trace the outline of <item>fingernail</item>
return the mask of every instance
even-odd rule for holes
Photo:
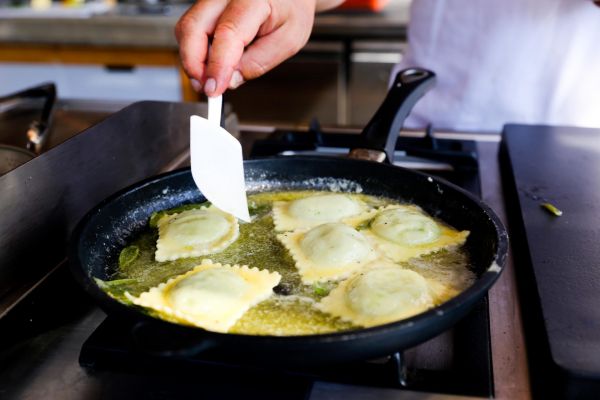
[[[235,70],[232,75],[230,80],[229,87],[229,88],[234,89],[238,88],[238,87],[244,83],[244,79],[240,71],[236,70]]]
[[[209,96],[213,94],[216,90],[216,81],[214,78],[210,78],[205,82],[204,87],[205,94]]]
[[[197,80],[195,79],[190,79],[190,82],[192,87],[196,92],[200,92],[202,88],[202,84]]]

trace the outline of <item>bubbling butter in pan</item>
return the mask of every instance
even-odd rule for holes
[[[215,209],[204,204],[184,206],[154,214],[147,230],[135,238],[123,250],[112,280],[96,282],[116,300],[141,307],[153,316],[214,331],[262,335],[307,335],[341,331],[391,322],[410,317],[448,300],[468,288],[477,279],[469,267],[468,253],[462,246],[469,232],[460,232],[433,218],[416,206],[403,204],[391,199],[353,193],[337,193],[318,191],[287,191],[252,194],[248,196],[252,222],[239,225],[225,214],[202,216],[201,221],[215,219],[215,228],[183,226],[171,237],[173,246],[195,246],[200,253],[187,253],[176,250],[169,256],[157,256],[157,242],[165,231],[159,227],[190,210],[197,212]],[[240,274],[242,270],[272,279],[239,307],[234,292],[244,292],[245,280]],[[208,296],[212,299],[227,298],[225,302],[215,301],[228,309],[210,317],[188,318],[190,314],[206,312],[197,296]],[[225,270],[200,279],[198,268],[208,259]],[[147,301],[150,292],[159,298],[159,304]]]

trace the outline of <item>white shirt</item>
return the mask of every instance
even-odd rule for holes
[[[409,50],[397,69],[416,66],[432,69],[438,76],[436,87],[420,100],[406,123],[406,127],[422,127],[431,122],[435,128],[445,129],[479,131],[499,131],[506,122],[521,123],[600,127],[600,9],[590,0],[413,0],[409,32]]]

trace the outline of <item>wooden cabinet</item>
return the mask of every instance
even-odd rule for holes
[[[400,58],[404,45],[396,41],[312,41],[297,55],[260,78],[246,83],[236,90],[226,92],[225,100],[233,105],[233,109],[242,122],[286,126],[306,125],[314,118],[327,125],[365,125],[385,96],[390,71]],[[192,90],[189,80],[181,68],[176,50],[172,48],[134,48],[63,45],[0,45],[0,75],[5,79],[1,92],[11,92],[11,83],[17,90],[47,80],[57,81],[59,97],[109,100],[134,101],[147,99],[173,101],[197,101],[200,97]],[[9,74],[16,71],[30,84],[24,84]]]
[[[126,94],[115,93],[115,99],[138,99],[135,95],[136,85],[141,85],[145,79],[149,81],[144,83],[149,86],[156,85],[163,85],[168,92],[162,99],[167,100],[173,100],[196,101],[197,97],[180,65],[177,51],[171,48],[159,49],[81,46],[71,45],[14,45],[0,44],[0,64],[4,63],[7,69],[16,62],[31,67],[30,73],[35,73],[36,67],[47,66],[56,69],[56,77],[62,74],[64,79],[69,80],[69,84],[93,87],[93,83],[85,82],[86,77],[107,80],[103,90],[108,90],[106,84],[114,84],[116,90],[120,85],[123,91],[130,91]],[[32,83],[41,77],[31,76]],[[58,86],[59,94],[62,87]]]

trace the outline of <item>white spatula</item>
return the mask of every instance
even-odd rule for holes
[[[195,115],[190,117],[190,140],[191,168],[193,179],[204,196],[216,207],[246,222],[250,221],[246,195],[243,165],[242,148],[238,140],[220,126],[222,102],[222,96],[208,98],[208,119]]]

